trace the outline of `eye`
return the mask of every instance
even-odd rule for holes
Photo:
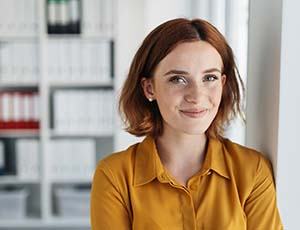
[[[204,76],[203,81],[215,81],[219,79],[218,76],[212,74]]]
[[[180,75],[171,77],[169,81],[176,84],[186,84],[187,83],[186,79],[182,76],[178,76]]]

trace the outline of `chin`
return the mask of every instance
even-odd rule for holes
[[[210,125],[210,122],[204,122],[201,124],[195,124],[195,122],[190,123],[186,122],[183,122],[174,120],[171,122],[170,122],[163,124],[170,128],[170,130],[173,130],[173,132],[185,134],[190,135],[201,135],[205,134]],[[174,125],[175,124],[177,125]]]
[[[190,135],[201,135],[206,134],[204,133],[208,130],[206,129],[202,129],[204,128],[200,129],[196,129],[194,128],[188,129],[184,128],[186,129],[180,130],[184,133]]]

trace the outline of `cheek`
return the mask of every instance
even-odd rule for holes
[[[215,106],[218,106],[220,103],[222,96],[222,86],[219,86],[214,88],[210,91],[210,95],[211,101]]]
[[[161,88],[158,92],[157,90],[156,99],[157,103],[159,108],[159,110],[162,116],[166,119],[171,116],[175,114],[177,109],[181,102],[181,93],[173,89],[173,90],[168,89],[170,88]]]
[[[156,88],[156,97],[160,105],[161,104],[165,104],[169,105],[171,104],[180,98],[181,93],[180,89],[176,89],[169,86],[169,85],[166,84]]]

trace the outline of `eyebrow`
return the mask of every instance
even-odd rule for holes
[[[218,72],[222,74],[221,70],[220,70],[217,68],[211,68],[206,70],[202,73]]]
[[[165,73],[164,76],[172,74],[179,74],[188,75],[189,73],[185,71],[181,70],[179,70],[173,69],[175,70],[171,70]],[[209,69],[208,69],[204,71],[203,72],[203,73],[207,73],[216,72],[222,73],[221,70],[220,70],[217,68],[211,68]]]
[[[177,74],[183,74],[188,75],[189,73],[185,71],[179,70],[171,70],[167,72],[163,75],[166,76],[164,75]]]

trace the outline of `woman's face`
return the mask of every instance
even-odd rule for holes
[[[177,132],[195,135],[202,134],[207,130],[217,113],[221,99],[223,86],[227,77],[222,74],[223,63],[221,57],[215,48],[205,41],[190,42],[182,43],[175,47],[158,65],[152,79],[142,79],[142,84],[146,97],[156,100],[163,119],[164,130],[169,129]]]

